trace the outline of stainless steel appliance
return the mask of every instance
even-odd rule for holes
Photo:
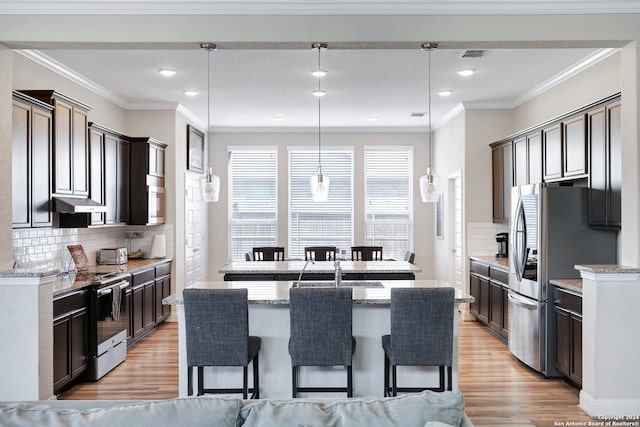
[[[128,261],[128,257],[127,248],[121,247],[119,248],[112,248],[100,249],[98,252],[97,263],[103,265],[115,265],[126,264]]]
[[[512,188],[508,307],[509,349],[520,361],[547,376],[561,376],[554,366],[555,340],[551,288],[548,284],[550,279],[578,278],[580,273],[573,267],[577,264],[607,264],[616,262],[617,234],[613,231],[588,227],[588,188],[546,184],[535,184]]]
[[[130,284],[130,274],[121,272],[117,272],[96,276],[90,280],[94,283],[90,287],[90,317],[89,350],[90,360],[89,375],[90,379],[97,380],[103,376],[125,360],[127,352],[127,331],[129,320],[127,304],[125,293]]]

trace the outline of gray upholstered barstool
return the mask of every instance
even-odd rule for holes
[[[451,391],[452,385],[454,294],[454,288],[391,288],[390,335],[382,335],[382,345],[385,354],[384,367],[384,396],[396,396],[398,391],[405,392],[413,392],[425,390],[445,391],[445,366],[447,370],[448,383],[446,389]],[[413,366],[439,366],[440,386],[435,388],[423,387],[397,387],[397,369],[398,365]],[[389,387],[389,377],[391,369],[392,385]]]
[[[262,338],[249,336],[248,323],[247,289],[185,289],[183,293],[186,337],[188,376],[188,395],[193,395],[193,368],[197,366],[198,376],[198,386],[197,395],[208,393],[242,393],[245,400],[250,390],[252,394],[250,398],[259,398],[259,364],[258,355]],[[243,366],[243,388],[204,388],[203,372],[206,366]],[[253,365],[253,388],[248,390],[248,365],[251,361]]]
[[[291,334],[289,342],[289,353],[291,357],[292,369],[292,397],[297,397],[297,392],[346,392],[348,397],[353,397],[352,364],[352,355],[355,350],[355,339],[352,335],[352,288],[292,288],[289,293],[290,303],[290,320]],[[300,366],[339,366],[345,366],[347,373],[347,387],[300,387],[298,383],[298,371]]]

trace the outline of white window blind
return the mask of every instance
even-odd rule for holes
[[[288,250],[289,256],[297,258],[304,258],[304,248],[308,246],[335,246],[340,250],[349,250],[353,240],[353,151],[342,149],[322,149],[322,169],[324,174],[330,178],[330,188],[328,202],[312,202],[309,180],[311,176],[317,172],[318,160],[318,151],[304,150],[289,149],[289,187],[290,191],[289,206],[289,227]]]
[[[412,246],[413,164],[413,151],[411,147],[389,148],[365,147],[365,244],[383,246],[383,254],[385,258],[403,259],[405,252],[411,250]]]
[[[278,219],[277,210],[277,149],[255,149],[229,148],[230,158],[228,169],[229,183],[228,197],[229,201],[229,252],[231,261],[244,260],[246,252],[251,252],[253,247],[260,246],[277,246],[277,223]]]

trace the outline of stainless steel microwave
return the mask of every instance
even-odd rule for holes
[[[124,264],[128,262],[127,248],[122,247],[120,248],[110,248],[102,249],[98,251],[97,263],[103,265],[115,265]]]

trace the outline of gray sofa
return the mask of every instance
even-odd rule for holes
[[[297,427],[392,427],[447,427],[451,426],[468,427],[474,426],[464,413],[464,400],[460,392],[437,393],[426,391],[390,398],[367,398],[335,399],[244,400],[228,397],[192,397],[155,401],[52,401],[0,403],[0,424],[4,427],[48,426],[65,427],[163,426],[214,427],[282,427],[286,426]]]

